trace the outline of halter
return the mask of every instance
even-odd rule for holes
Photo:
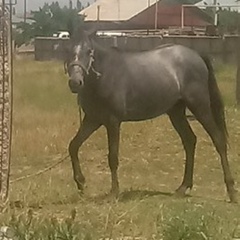
[[[67,74],[68,70],[69,67],[78,66],[82,69],[86,76],[88,76],[90,74],[90,70],[92,70],[97,76],[97,78],[101,77],[102,74],[95,70],[93,66],[92,65],[95,59],[94,58],[94,50],[91,50],[89,64],[88,62],[88,66],[87,68],[79,61],[74,61],[68,64],[66,60],[64,63],[64,66],[65,74]]]

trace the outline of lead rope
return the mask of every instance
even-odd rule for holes
[[[89,60],[88,68],[85,70],[87,75],[89,75],[90,70],[94,71],[92,72],[96,74],[97,78],[97,79],[101,77],[102,74],[95,70],[93,66],[92,65],[94,62],[94,50],[91,50],[90,57],[90,62]],[[83,121],[83,114],[81,105],[79,97],[78,98],[79,110],[80,126],[81,128]]]
[[[68,73],[67,66],[67,61],[64,61],[64,73],[67,74]]]
[[[100,72],[96,71],[92,65],[94,61],[94,50],[91,50],[90,56],[90,60],[88,66],[88,68],[87,69],[83,68],[83,65],[82,67],[85,71],[87,75],[89,75],[89,71],[91,70],[96,74],[97,78],[97,79],[101,77],[103,75]],[[78,95],[79,114],[80,122],[80,127],[82,126],[83,120],[83,116],[82,109],[79,97]],[[67,68],[67,61],[65,61],[64,64],[64,71],[66,75],[68,71]]]
[[[79,102],[79,111],[80,125],[81,128],[83,121],[83,117],[82,114],[83,116],[82,112],[82,108]]]
[[[89,74],[90,69],[96,74],[97,78],[99,78],[103,75],[101,73],[95,70],[92,64],[93,64],[95,59],[94,58],[94,50],[91,50],[90,57],[89,65],[87,70],[87,74]]]

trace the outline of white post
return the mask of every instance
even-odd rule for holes
[[[218,17],[217,8],[214,8],[214,26],[217,26],[218,24]],[[217,5],[217,0],[214,0],[213,3],[213,5]]]
[[[155,30],[159,29],[158,28],[158,0],[156,0],[155,6],[156,4],[155,11]]]
[[[182,4],[181,11],[181,27],[183,30],[184,26],[184,7]]]

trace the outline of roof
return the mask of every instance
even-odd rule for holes
[[[86,16],[85,21],[94,21],[98,20],[98,7],[99,9],[99,20],[104,21],[125,21],[131,18],[144,10],[155,3],[156,3],[156,0],[98,0],[92,4],[88,7],[82,10],[79,14],[85,15]]]
[[[155,11],[156,5],[154,5],[140,13],[135,16],[125,23],[126,27],[130,26],[135,29],[155,29],[156,25],[156,19],[157,21],[157,28],[180,27],[181,27],[182,23],[182,16],[181,14],[182,8],[180,4],[176,4],[173,6],[169,4],[163,4],[159,5],[157,18],[155,18]],[[184,26],[205,27],[212,24],[212,18],[203,12],[197,7],[189,8],[185,9],[184,16]]]
[[[155,4],[159,1],[159,5],[163,5],[168,4],[172,5],[181,4],[189,4],[191,1],[194,5],[202,0],[97,0],[92,4],[78,13],[86,16],[84,21],[95,21],[99,20],[103,22],[110,21],[120,22],[128,20],[132,18]],[[99,14],[99,19],[97,18]]]

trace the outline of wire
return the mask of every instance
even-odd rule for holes
[[[10,181],[11,184],[14,183],[25,180],[31,178],[41,175],[47,172],[52,170],[52,169],[56,167],[65,161],[69,156],[70,155],[68,155],[64,157],[60,159],[60,160],[53,164],[48,167],[44,168],[46,169],[41,170],[36,173],[33,174],[29,174],[25,176],[20,177]]]

